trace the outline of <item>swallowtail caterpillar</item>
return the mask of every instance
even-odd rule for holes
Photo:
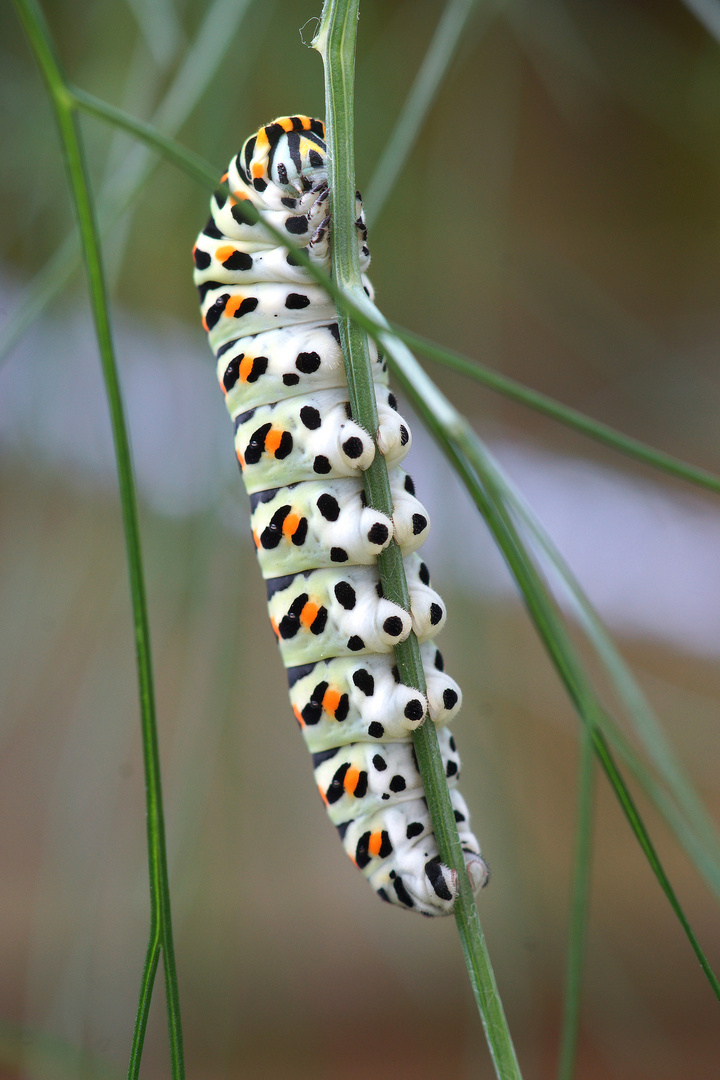
[[[446,673],[434,639],[445,622],[445,609],[418,551],[429,530],[428,516],[401,465],[412,439],[388,386],[386,362],[370,344],[379,419],[376,441],[352,419],[334,303],[307,271],[261,227],[266,220],[328,273],[330,269],[328,195],[323,122],[303,116],[280,117],[248,138],[224,175],[230,194],[215,191],[210,217],[194,248],[195,281],[219,379],[234,426],[236,453],[251,503],[252,532],[267,591],[270,618],[287,671],[292,708],[312,757],[317,786],[346,851],[382,899],[428,915],[451,914],[457,891],[456,873],[441,863],[410,735],[423,722],[435,723],[469,878],[476,892],[489,878],[457,783],[461,763],[447,725],[461,707],[461,689]],[[410,613],[383,597],[376,558],[394,538],[401,547],[411,598]],[[427,682],[427,696],[400,682],[392,648],[412,631],[418,636]],[[388,465],[394,507],[392,519],[366,505],[362,474],[379,451]],[[356,225],[361,271],[369,265],[367,232],[358,196]],[[260,214],[252,224],[242,207],[248,200]]]

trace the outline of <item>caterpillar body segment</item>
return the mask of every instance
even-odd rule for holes
[[[423,506],[406,488],[407,477],[399,468],[390,473],[394,509],[392,518],[366,506],[363,481],[358,477],[340,479],[308,481],[282,487],[267,489],[251,494],[251,525],[263,577],[270,578],[338,564],[372,565],[394,536],[405,556],[420,547],[429,532],[429,519]]]
[[[433,639],[445,622],[445,609],[418,551],[427,534],[430,521],[409,477],[399,467],[411,445],[411,434],[387,385],[387,365],[372,342],[370,354],[378,404],[379,427],[373,438],[352,419],[334,303],[293,256],[292,245],[300,245],[317,265],[330,272],[328,190],[323,123],[307,116],[280,117],[248,139],[227,169],[228,194],[218,189],[211,202],[211,216],[192,250],[203,319],[216,360],[218,380],[234,423],[236,454],[251,501],[252,532],[267,589],[270,620],[286,667],[293,711],[312,757],[316,784],[346,851],[383,900],[429,915],[451,914],[457,892],[457,875],[440,860],[412,742],[412,733],[422,722],[435,722],[469,878],[476,891],[489,877],[457,786],[461,762],[447,726],[461,706],[461,690],[448,674]],[[411,601],[409,613],[384,597],[375,560],[394,538],[402,549]],[[427,683],[426,695],[401,683],[392,648],[413,630],[418,635]],[[362,475],[379,451],[386,458],[393,498],[393,518],[366,506]],[[367,234],[359,195],[356,223],[361,272],[369,266]],[[288,237],[289,248],[280,245],[261,226],[264,220]]]

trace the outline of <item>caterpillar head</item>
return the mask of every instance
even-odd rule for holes
[[[325,130],[322,121],[304,116],[279,117],[262,128],[246,141],[237,159],[239,170],[248,184],[261,194],[269,184],[275,184],[294,196],[310,190],[318,179],[324,178],[326,150],[324,139]]]

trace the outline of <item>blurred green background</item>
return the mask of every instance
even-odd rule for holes
[[[141,496],[188,1075],[211,1078],[491,1076],[452,920],[422,921],[380,904],[345,857],[324,814],[290,709],[247,528],[247,509],[191,279],[190,248],[207,215],[208,192],[162,162],[106,239],[106,257]],[[386,315],[695,464],[720,472],[717,440],[719,311],[720,48],[682,3],[632,0],[478,0],[413,152],[381,214],[367,201],[377,301]],[[82,276],[76,273],[21,335],[21,316],[60,281],[67,258],[44,267],[74,227],[51,108],[13,11],[0,8],[3,259],[0,280],[5,356],[0,373],[0,701],[0,1078],[122,1075],[128,1055],[148,918],[141,753],[126,572],[107,418]],[[441,647],[467,701],[457,731],[463,758],[463,789],[494,880],[480,900],[481,915],[526,1080],[553,1075],[561,1010],[575,807],[578,722],[466,499],[417,430],[410,468],[435,520],[431,568],[451,612]],[[438,382],[496,448],[600,606],[712,811],[720,804],[717,766],[720,514],[716,502],[657,476],[437,368]],[[223,168],[245,137],[277,114],[323,114],[321,62],[298,32],[321,8],[317,2],[191,3],[187,0],[59,0],[43,4],[71,81],[136,115],[178,125],[180,141]],[[591,924],[578,1075],[587,1080],[704,1079],[716,1073],[720,1042],[716,1003],[604,780],[599,781]],[[427,0],[362,0],[358,48],[356,156],[360,190],[378,191],[374,173],[445,5]],[[709,960],[720,967],[717,903],[641,794],[639,804]],[[105,125],[82,119],[98,202],[116,212],[146,152]],[[144,1076],[168,1075],[160,978],[148,1036]],[[181,68],[199,33],[212,63]]]

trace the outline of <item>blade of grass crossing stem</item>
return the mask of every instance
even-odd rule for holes
[[[201,184],[216,186],[218,172],[199,156],[189,150],[148,122],[131,116],[122,110],[115,107],[76,87],[72,86],[69,91],[77,108],[89,114],[106,121],[130,133],[153,149],[162,153],[166,159],[182,169]]]
[[[583,726],[580,741],[577,826],[566,974],[560,1053],[557,1080],[572,1080],[574,1074],[579,1030],[582,977],[589,916],[590,885],[592,862],[592,840],[594,785],[594,748],[588,729]]]
[[[107,306],[99,240],[82,144],[72,97],[59,64],[47,23],[36,0],[14,0],[18,14],[48,89],[58,124],[64,158],[87,269],[89,290],[111,417],[128,563],[136,649],[147,800],[147,824],[150,879],[151,931],[133,1042],[134,1078],[138,1075],[149,1001],[161,946],[164,960],[172,1080],[184,1080],[183,1044],[171,922],[159,762],[149,632],[133,472],[122,397],[118,378]]]
[[[626,438],[572,410],[568,410],[549,399],[542,400],[543,396],[520,386],[506,385],[512,382],[485,369],[483,379],[495,389],[580,430],[585,434],[595,437],[621,451],[636,457],[656,467],[714,491],[720,490],[720,480],[712,474],[694,468]],[[373,307],[368,317],[366,297],[356,294],[349,297],[307,261],[303,259],[304,253],[298,251],[298,258],[335,299],[341,309],[352,314],[354,320],[376,339],[388,346],[387,326]],[[457,356],[402,331],[397,331],[398,338],[420,343],[424,351],[436,359],[447,356],[451,358],[451,363],[456,366]],[[187,167],[181,152],[175,155],[176,164]],[[411,399],[416,398],[409,383],[406,391]],[[472,364],[464,358],[460,358],[462,363]],[[197,177],[197,171],[190,167]],[[152,139],[147,132],[145,137]],[[286,240],[278,235],[277,239]],[[275,236],[274,230],[268,229]],[[635,452],[639,446],[640,453]]]
[[[317,37],[312,44],[322,55],[325,73],[329,179],[332,216],[333,272],[334,282],[358,300],[364,296],[358,262],[354,176],[353,101],[354,61],[358,0],[326,0]],[[469,973],[497,1075],[508,1080],[521,1076],[489,959],[467,874],[433,724],[425,724],[414,736],[414,743],[441,859],[458,872],[459,893],[455,903],[456,920]],[[366,335],[341,310],[339,319],[353,418],[368,430],[377,431],[377,410]],[[409,610],[409,598],[400,548],[394,543],[378,562],[384,595]],[[378,454],[366,475],[366,491],[370,505],[392,514],[392,504],[386,467],[382,455]],[[425,681],[417,640],[414,635],[395,650],[402,681],[424,691]]]
[[[639,813],[610,753],[600,729],[604,712],[563,624],[550,594],[515,528],[503,497],[502,474],[489,467],[485,448],[466,420],[449,403],[405,347],[386,333],[383,339],[404,391],[465,484],[494,536],[518,585],[541,638],[581,718],[590,730],[595,751],[629,823],[658,881],[686,935],[715,996],[720,1000],[720,985],[705,956],[662,866]]]

